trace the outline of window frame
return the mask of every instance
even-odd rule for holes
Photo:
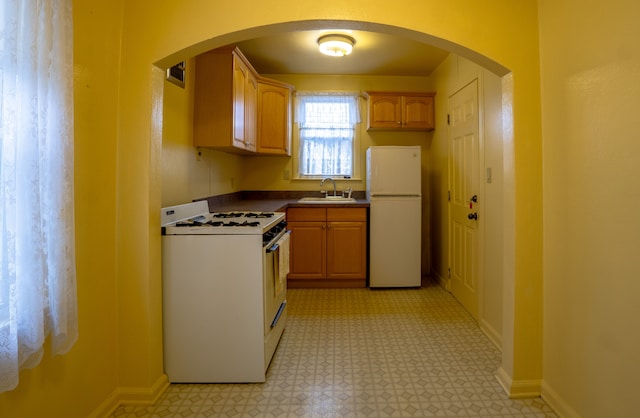
[[[293,173],[292,180],[297,181],[317,181],[329,176],[325,175],[300,174],[302,150],[300,136],[300,122],[294,117],[292,129],[292,171]],[[360,119],[354,125],[353,129],[352,150],[352,174],[350,177],[346,176],[330,176],[334,179],[344,181],[362,181],[361,164],[361,156],[358,150],[360,149],[361,129],[362,123]],[[327,95],[338,95],[355,96],[358,115],[362,115],[363,109],[362,96],[359,92],[324,90],[315,90],[313,91],[298,92],[294,100],[294,112],[297,112],[298,100],[298,95],[318,96]]]

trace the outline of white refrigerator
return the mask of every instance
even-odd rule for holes
[[[417,146],[373,146],[366,150],[366,192],[370,205],[370,219],[369,286],[373,288],[380,287],[421,287],[421,148]]]

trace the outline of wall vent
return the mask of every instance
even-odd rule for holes
[[[167,69],[166,79],[171,82],[183,88],[184,88],[185,84],[185,62],[183,61]]]

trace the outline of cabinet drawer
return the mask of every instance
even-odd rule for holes
[[[327,220],[330,221],[363,221],[363,222],[367,220],[366,208],[327,208]]]
[[[327,209],[323,208],[289,208],[287,211],[287,222],[296,221],[326,221],[326,215]]]

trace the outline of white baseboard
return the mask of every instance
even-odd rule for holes
[[[479,327],[496,347],[502,352],[502,337],[489,323],[484,320],[479,320]],[[438,283],[442,287],[449,292],[451,292],[451,278],[445,278],[440,275],[435,271],[432,270],[431,275]]]
[[[580,418],[580,415],[572,408],[569,405],[562,397],[545,382],[542,382],[542,398],[554,411],[559,416],[563,418]]]
[[[433,270],[432,269],[431,276],[432,277],[434,277],[440,286],[444,288],[446,290],[450,292],[450,279],[442,277],[439,273]]]
[[[169,386],[168,377],[163,373],[151,387],[134,387],[116,388],[100,406],[89,415],[90,418],[96,418],[109,417],[119,406],[126,405],[153,405]]]
[[[513,380],[501,366],[496,373],[496,378],[505,391],[508,396],[513,399],[520,398],[532,398],[541,397],[541,388],[542,380]]]
[[[502,353],[502,335],[497,332],[486,320],[482,319],[479,322],[479,326],[481,330],[489,339],[496,347]]]

